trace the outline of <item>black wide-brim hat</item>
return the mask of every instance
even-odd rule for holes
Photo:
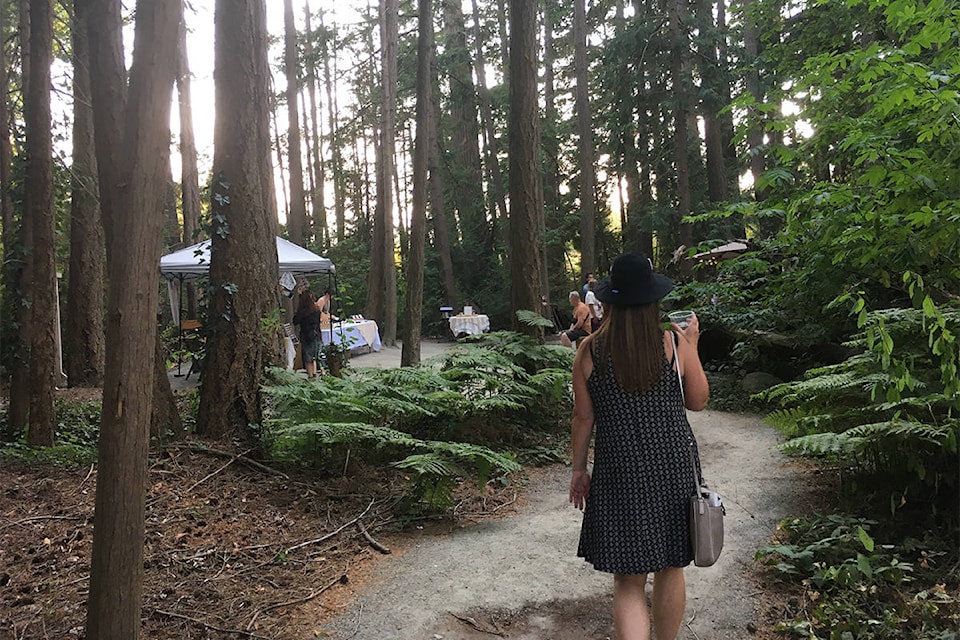
[[[672,290],[674,285],[670,279],[653,271],[651,262],[643,253],[624,253],[614,259],[610,269],[610,275],[602,279],[595,288],[595,295],[600,302],[617,306],[633,306],[645,304],[659,300]]]

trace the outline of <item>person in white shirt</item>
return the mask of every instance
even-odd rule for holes
[[[603,316],[603,305],[598,301],[594,292],[597,282],[594,278],[587,283],[588,288],[584,302],[590,310],[591,332],[596,331],[600,326]]]

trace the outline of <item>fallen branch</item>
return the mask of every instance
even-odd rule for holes
[[[253,616],[246,627],[247,630],[251,629],[259,615],[278,608],[307,602],[315,598],[339,583],[346,584],[349,580],[348,575],[343,573],[324,587],[312,592],[304,597],[289,601],[273,604],[258,610]]]
[[[241,635],[245,637],[254,638],[260,640],[271,640],[270,638],[245,630],[224,628],[181,614],[157,609],[153,609],[154,614],[171,618],[183,620],[208,629],[222,633]]]
[[[374,497],[363,512],[359,515],[330,533],[315,539],[305,541],[290,547],[285,550],[285,554],[289,554],[291,551],[314,544],[318,544],[337,535],[347,528],[357,523],[370,509],[374,503],[375,499]]]
[[[501,637],[506,637],[506,634],[502,632],[485,628],[478,623],[473,617],[464,617],[451,612],[447,612],[452,616],[477,631],[484,633]]]
[[[276,470],[264,464],[245,456],[213,448],[184,444],[173,446],[176,448],[183,448],[194,452],[205,453],[217,457],[234,458],[240,462],[263,472],[289,480],[291,478],[286,474]]]
[[[391,554],[391,550],[371,536],[363,524],[362,520],[358,520],[357,525],[360,531],[372,548],[383,554]]]
[[[81,520],[82,518],[78,516],[35,516],[33,517],[25,518],[5,525],[0,527],[0,531],[13,527],[37,521],[50,520]]]
[[[198,486],[204,482],[222,471],[234,462],[243,457],[249,450],[241,454],[237,454],[231,457],[231,459],[223,465],[200,480],[196,482],[185,491],[189,493]]]

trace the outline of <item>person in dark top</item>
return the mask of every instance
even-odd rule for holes
[[[319,356],[320,344],[320,311],[317,307],[316,301],[312,292],[308,290],[300,292],[298,308],[293,318],[293,323],[297,325],[301,346],[301,357],[309,379],[316,377],[317,371],[317,366],[316,362]]]
[[[574,410],[572,424],[572,473],[569,498],[574,507],[585,510],[577,554],[600,571],[614,574],[613,613],[618,640],[649,640],[651,620],[657,640],[675,640],[681,624],[686,600],[683,568],[693,560],[688,511],[689,500],[696,490],[694,475],[699,469],[698,449],[684,409],[703,410],[708,402],[709,386],[698,355],[699,323],[694,313],[686,328],[673,323],[669,332],[661,328],[659,300],[674,287],[669,279],[653,271],[651,262],[642,254],[627,253],[615,258],[609,275],[596,286],[596,297],[604,306],[604,319],[598,330],[586,337],[578,350],[573,367]],[[648,608],[645,588],[648,574],[653,574],[652,606]],[[588,453],[595,434],[592,473],[588,467]]]

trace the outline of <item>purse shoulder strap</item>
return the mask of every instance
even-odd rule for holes
[[[676,365],[677,376],[680,388],[682,402],[685,410],[685,396],[683,386],[683,382],[680,367],[680,363],[678,338],[675,332],[670,332],[673,338],[674,348],[674,358]],[[693,441],[692,439],[689,450],[695,485],[698,488],[696,493],[699,495],[699,488],[702,483],[702,478],[698,476],[696,460],[694,453]]]

